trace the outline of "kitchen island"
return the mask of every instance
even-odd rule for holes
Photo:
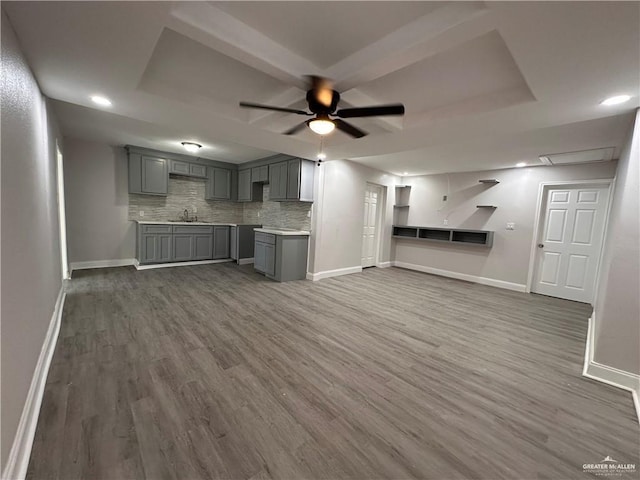
[[[308,252],[308,243],[310,232],[301,230],[286,229],[273,227],[255,228],[254,269],[269,278],[281,282],[296,280],[306,279]]]

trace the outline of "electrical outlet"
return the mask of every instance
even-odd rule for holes
[[[257,215],[257,217],[260,218],[261,214],[258,210]]]
[[[443,225],[446,226],[448,226],[448,219],[444,219],[443,221]]]
[[[511,222],[507,222],[506,225],[506,230],[515,230],[515,223]]]
[[[311,210],[309,210],[307,214],[307,217],[310,218],[311,216]]]
[[[197,213],[197,207],[194,206],[192,209],[192,210],[194,214]]]
[[[139,211],[139,215],[140,217],[144,217],[145,213],[144,211]]]

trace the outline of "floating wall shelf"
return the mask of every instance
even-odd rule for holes
[[[485,247],[490,248],[493,242],[494,231],[452,229],[424,227],[393,225],[393,237],[399,239],[413,239],[427,241]]]
[[[478,181],[480,182],[478,183],[489,184],[496,184],[501,183],[496,179],[482,179]]]
[[[477,205],[477,208],[483,208],[494,209],[498,208],[497,206],[489,205]]]
[[[407,204],[403,205],[394,205],[394,208],[407,208],[410,206]]]

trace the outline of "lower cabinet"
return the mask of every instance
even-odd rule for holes
[[[254,257],[254,269],[271,279],[282,282],[294,280],[306,279],[308,246],[308,235],[279,235],[262,232],[255,232]]]
[[[230,226],[213,226],[213,259],[219,259],[230,258]]]
[[[230,258],[229,226],[189,225],[138,224],[137,258],[140,264],[147,264],[203,260],[220,259]]]

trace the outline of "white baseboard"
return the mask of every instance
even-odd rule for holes
[[[21,480],[25,478],[30,457],[47,378],[48,372],[56,345],[59,332],[63,307],[66,295],[63,285],[60,290],[36,366],[33,375],[25,403],[6,465],[2,473],[2,480]]]
[[[355,267],[350,267],[332,270],[319,272],[315,273],[307,272],[307,280],[317,281],[326,278],[362,272],[362,266],[353,266]]]
[[[250,258],[246,258],[238,259],[237,263],[239,264],[237,265],[253,264],[254,262],[254,258],[252,257]]]
[[[376,267],[381,268],[388,268],[392,266],[392,262],[391,261],[387,261],[385,262],[380,262],[376,264]]]
[[[397,261],[392,261],[393,266],[446,277],[501,288],[519,292],[525,292],[526,288],[526,285],[509,282],[490,278],[466,274],[450,271],[414,264]]]
[[[185,266],[189,266],[202,265],[223,263],[232,262],[233,260],[229,258],[226,259],[214,260],[190,261],[169,263],[153,264],[144,265],[139,263],[137,259],[135,259],[133,264],[137,270],[145,270],[161,268],[165,268]]]
[[[585,357],[582,375],[588,378],[631,392],[638,422],[640,423],[640,375],[634,374],[611,367],[594,361],[595,327],[595,310],[588,322],[588,326],[587,337],[585,345]]]
[[[69,267],[71,272],[75,270],[89,269],[100,268],[117,267],[134,265],[136,260],[134,259],[118,259],[114,260],[98,260],[94,261],[74,262],[70,263]]]

